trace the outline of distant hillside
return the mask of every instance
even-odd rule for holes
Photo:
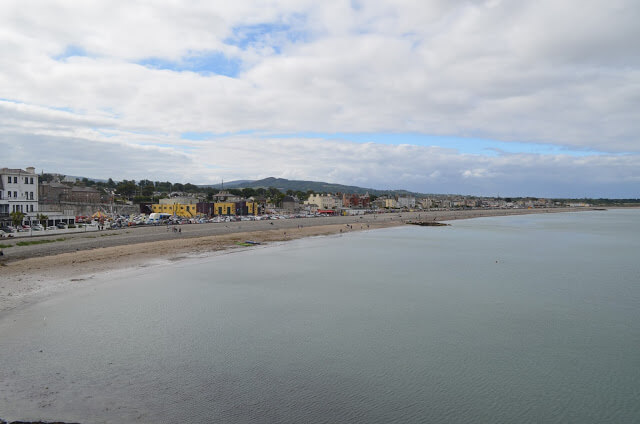
[[[296,180],[291,180],[280,178],[269,177],[261,180],[240,180],[224,183],[224,188],[265,188],[274,187],[284,192],[288,190],[299,191],[305,192],[311,190],[317,193],[325,192],[330,193],[338,192],[345,193],[354,193],[363,194],[368,193],[376,195],[391,194],[418,194],[409,192],[405,190],[381,190],[323,182]],[[221,184],[205,186],[220,189]]]

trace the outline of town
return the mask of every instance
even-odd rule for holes
[[[33,166],[22,169],[0,168],[0,235],[10,235],[17,232],[80,228],[90,225],[112,228],[146,224],[219,222],[225,220],[301,217],[348,215],[426,210],[546,208],[559,207],[591,207],[589,202],[552,199],[526,198],[511,199],[452,195],[384,194],[380,195],[351,193],[318,193],[311,191],[282,190],[272,187],[220,189],[186,184],[144,180],[138,181],[96,181],[43,172],[37,173]]]

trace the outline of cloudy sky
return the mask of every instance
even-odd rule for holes
[[[308,179],[378,188],[401,188],[428,193],[558,197],[640,197],[640,2],[633,0],[460,1],[456,0],[359,0],[165,1],[4,1],[0,21],[0,165],[99,178],[167,180],[202,184],[273,176],[294,179]]]

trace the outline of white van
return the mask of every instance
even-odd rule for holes
[[[148,218],[146,222],[146,224],[151,225],[156,225],[160,224],[165,220],[170,218],[171,216],[170,214],[162,213],[151,213]]]

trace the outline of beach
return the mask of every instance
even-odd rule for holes
[[[409,221],[449,221],[482,217],[515,215],[539,213],[573,212],[590,209],[553,208],[549,209],[523,209],[431,211],[375,214],[347,216],[305,218],[180,225],[179,232],[168,226],[135,227],[87,233],[61,234],[33,237],[34,240],[60,240],[49,243],[35,244],[5,248],[0,268],[0,314],[63,290],[67,290],[91,280],[96,274],[109,273],[126,269],[151,266],[176,261],[197,255],[208,255],[240,249],[257,248],[238,245],[246,241],[258,242],[260,246],[302,238],[378,229],[401,225],[405,225]],[[14,244],[18,241],[3,239],[2,244]]]

